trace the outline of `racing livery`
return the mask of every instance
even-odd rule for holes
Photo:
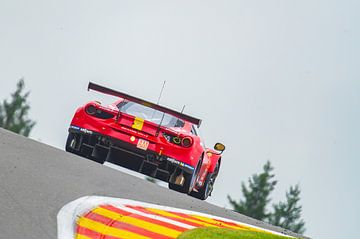
[[[105,107],[96,101],[92,101],[77,109],[69,128],[69,133],[66,144],[66,151],[82,156],[102,164],[107,161],[158,179],[168,182],[169,188],[195,197],[204,200],[210,195],[221,164],[221,154],[226,147],[220,143],[215,144],[214,149],[206,148],[199,134],[198,128],[201,124],[201,120],[160,105],[93,83],[89,82],[88,89],[118,97],[117,101]]]

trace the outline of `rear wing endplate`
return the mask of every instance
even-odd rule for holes
[[[198,126],[199,127],[201,123],[201,119],[196,118],[179,112],[171,109],[151,102],[132,96],[125,93],[114,90],[91,82],[89,82],[88,86],[88,90],[92,90],[100,92],[106,94],[118,97],[137,103],[160,111],[174,116],[192,123]]]

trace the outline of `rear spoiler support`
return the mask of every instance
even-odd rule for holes
[[[100,92],[106,94],[125,99],[154,109],[168,114],[174,116],[192,123],[200,127],[201,121],[202,120],[196,118],[171,109],[139,98],[129,95],[125,93],[114,90],[91,82],[89,82],[88,86],[88,90],[92,90]]]

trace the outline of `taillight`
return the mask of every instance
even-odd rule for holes
[[[190,147],[193,143],[193,139],[190,137],[184,137],[181,142],[181,145],[184,147]]]
[[[175,136],[176,137],[172,137],[172,142],[178,145],[181,143],[181,139],[179,137]]]
[[[88,113],[90,115],[95,115],[97,110],[97,109],[94,105],[91,105],[87,106],[85,110],[87,114]]]
[[[193,141],[191,137],[184,137],[184,138],[177,136],[168,134],[164,132],[162,134],[165,139],[169,142],[180,146],[186,147],[190,147],[193,143]]]
[[[85,109],[86,113],[92,116],[103,119],[110,119],[114,117],[114,115],[105,111],[102,110],[98,108],[93,105],[88,105]]]

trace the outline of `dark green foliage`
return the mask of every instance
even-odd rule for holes
[[[273,225],[281,227],[300,234],[304,233],[305,229],[305,223],[301,218],[301,214],[302,208],[299,204],[300,198],[300,189],[298,184],[294,187],[291,186],[288,192],[286,192],[286,202],[280,202],[277,204],[273,205],[274,211],[269,218],[269,222]]]
[[[253,218],[264,221],[269,223],[292,231],[301,234],[305,232],[305,224],[301,217],[301,211],[302,207],[299,205],[300,197],[300,189],[298,185],[289,188],[291,189],[286,194],[286,202],[281,202],[273,205],[273,211],[268,213],[267,208],[270,201],[270,195],[274,188],[277,182],[274,178],[275,174],[270,173],[274,170],[269,161],[263,166],[263,172],[259,174],[255,174],[249,179],[248,186],[242,183],[242,191],[244,199],[242,199],[238,202],[234,200],[228,195],[229,202],[235,211]]]
[[[15,92],[11,94],[11,101],[4,100],[0,105],[0,127],[4,128],[27,137],[34,126],[35,122],[27,118],[30,107],[27,102],[27,97],[29,96],[29,92],[23,93],[22,92],[25,86],[23,78],[22,80],[21,78],[17,84],[17,88]]]
[[[261,220],[268,218],[268,215],[266,211],[266,207],[270,200],[270,193],[274,190],[274,186],[276,185],[277,181],[273,179],[275,175],[270,173],[273,169],[270,162],[268,161],[263,168],[264,171],[260,174],[254,174],[249,180],[249,184],[248,188],[243,182],[242,185],[242,192],[244,196],[244,200],[237,202],[228,196],[229,203],[233,206],[234,210],[242,214]]]
[[[202,227],[204,228],[197,228],[190,230],[184,232],[177,237],[177,239],[289,239],[289,237],[288,237],[277,235],[272,234],[264,232],[258,232],[242,230],[239,230],[224,228]]]

